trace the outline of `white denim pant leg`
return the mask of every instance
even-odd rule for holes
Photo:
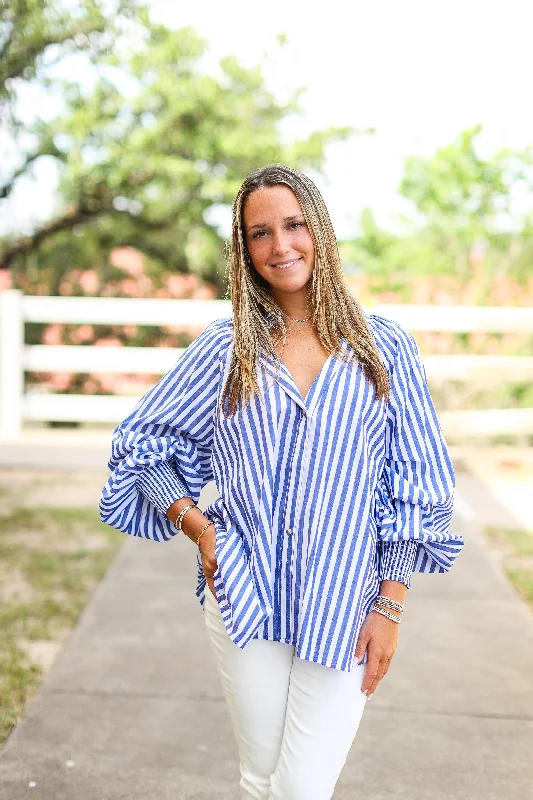
[[[211,643],[239,750],[241,798],[263,800],[270,796],[270,778],[277,764],[284,725],[290,672],[294,648],[289,645],[258,640],[249,641],[245,651],[233,643],[227,634],[219,607],[210,591],[206,586],[205,619]]]
[[[285,725],[277,767],[271,779],[271,793],[268,800],[328,800],[332,797],[337,781],[357,732],[367,699],[360,691],[367,665],[357,665],[350,674],[295,657],[291,672]]]
[[[236,646],[227,635],[218,606],[212,595],[206,589],[206,623],[238,744],[241,775],[241,798],[257,800],[329,800],[356,734],[367,699],[360,692],[366,666],[360,664],[349,674],[294,657],[294,647],[282,643],[253,639],[244,650]]]

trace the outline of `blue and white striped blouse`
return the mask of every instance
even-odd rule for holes
[[[367,319],[392,383],[389,401],[375,399],[375,391],[360,367],[329,355],[304,400],[284,364],[278,374],[271,358],[257,372],[262,395],[227,419],[218,407],[232,352],[233,328],[231,317],[215,321],[188,347],[176,364],[143,398],[114,432],[109,467],[112,472],[103,490],[100,505],[101,520],[129,534],[164,542],[177,532],[164,513],[176,499],[187,496],[198,502],[201,489],[214,478],[220,497],[203,512],[215,523],[217,569],[214,586],[229,637],[242,649],[254,637],[294,644],[298,657],[350,672],[359,631],[384,579],[400,580],[410,588],[411,572],[448,572],[464,544],[462,537],[449,532],[453,506],[454,478],[451,462],[428,389],[420,354],[412,336],[392,321],[370,314]],[[198,553],[197,595],[203,606],[206,585]]]

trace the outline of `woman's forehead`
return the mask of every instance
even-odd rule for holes
[[[283,184],[271,187],[262,187],[255,190],[246,198],[243,211],[244,220],[247,225],[256,224],[260,224],[263,220],[258,218],[266,215],[272,218],[283,218],[296,215],[301,215],[302,211],[298,199],[292,190]]]

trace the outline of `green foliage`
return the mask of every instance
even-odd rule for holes
[[[439,149],[430,158],[410,157],[406,160],[404,175],[399,187],[399,193],[411,203],[412,215],[403,219],[403,232],[396,235],[380,229],[370,209],[365,209],[361,216],[359,237],[342,244],[342,253],[346,263],[372,277],[375,291],[398,290],[406,301],[411,297],[413,279],[430,276],[452,276],[463,286],[469,281],[475,281],[477,288],[476,302],[487,302],[496,277],[504,277],[524,284],[532,277],[533,241],[533,147],[520,151],[504,149],[485,159],[478,153],[477,140],[483,129],[478,125],[461,133],[453,143]],[[516,198],[519,191],[526,210],[521,216],[517,210]]]
[[[45,51],[53,45],[60,45],[64,54],[82,50],[97,52],[102,42],[102,36],[108,27],[109,19],[105,16],[101,3],[91,0],[84,0],[67,8],[64,3],[58,2],[51,3],[44,0],[2,0],[0,4],[0,98],[4,101],[13,98],[15,79],[23,79],[28,80],[36,77],[42,64]],[[117,3],[117,11],[131,4]]]
[[[19,163],[14,169],[11,160],[0,165],[0,200],[9,198],[18,179],[29,172],[36,161],[44,157],[62,158],[62,151],[56,145],[53,127],[36,120],[31,130],[27,130],[17,107],[21,91],[30,87],[49,91],[53,98],[54,81],[51,76],[55,66],[62,60],[82,53],[89,62],[95,63],[112,48],[121,28],[134,15],[139,13],[135,0],[109,0],[105,4],[96,0],[80,0],[74,3],[63,0],[0,0],[0,125],[4,137],[18,143],[20,151]]]
[[[282,105],[265,88],[261,67],[245,68],[231,55],[219,61],[217,74],[207,74],[202,66],[207,46],[191,29],[172,30],[152,22],[142,7],[136,13],[134,37],[130,29],[113,40],[116,46],[98,54],[90,83],[56,78],[51,85],[63,102],[64,111],[51,121],[36,122],[30,132],[37,143],[34,152],[52,155],[59,166],[58,210],[55,216],[27,239],[6,241],[0,251],[0,267],[13,266],[15,272],[51,264],[57,277],[66,266],[97,267],[105,263],[111,248],[129,245],[147,254],[160,269],[196,273],[224,290],[223,241],[210,213],[214,209],[228,207],[248,171],[271,161],[282,161],[301,168],[321,168],[327,142],[348,136],[349,129],[329,128],[299,141],[283,144],[279,124],[286,116],[298,113],[298,91]],[[50,3],[39,3],[41,14],[49,11]],[[93,2],[94,24],[100,7]],[[118,28],[107,21],[111,32]]]

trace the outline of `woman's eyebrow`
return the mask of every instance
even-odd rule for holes
[[[255,228],[263,228],[268,227],[268,223],[260,223],[249,226],[248,225],[247,231],[249,231]],[[298,215],[293,215],[285,217],[283,221],[289,221],[300,218],[303,218],[303,214],[296,214]]]

